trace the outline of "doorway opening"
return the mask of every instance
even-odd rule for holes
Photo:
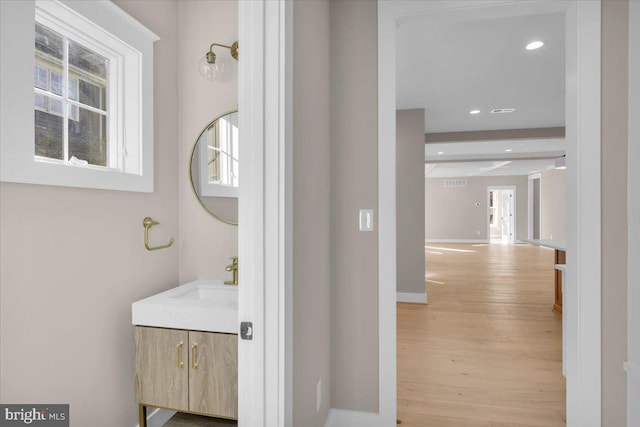
[[[409,21],[431,16],[435,22],[453,21],[457,12],[466,13],[466,17],[486,17],[498,12],[500,16],[525,16],[534,10],[539,13],[561,12],[565,16],[567,38],[566,43],[565,67],[568,75],[576,77],[566,88],[566,138],[567,178],[566,229],[567,265],[565,295],[567,303],[563,312],[566,322],[566,335],[571,338],[567,346],[567,421],[570,426],[599,424],[602,404],[601,361],[601,266],[598,261],[601,257],[600,124],[601,96],[600,89],[601,67],[601,2],[559,2],[549,1],[516,3],[497,6],[491,2],[477,1],[454,5],[437,2],[379,2],[379,58],[386,58],[379,62],[379,152],[380,264],[379,308],[380,348],[380,425],[384,425],[403,405],[395,398],[401,396],[401,387],[396,394],[394,381],[401,376],[396,367],[396,345],[400,338],[396,333],[396,304],[394,300],[395,255],[393,251],[395,239],[393,200],[397,197],[394,184],[395,164],[385,160],[394,154],[394,137],[393,108],[398,92],[397,67],[393,67],[397,52],[402,45],[398,43],[400,29]],[[425,398],[414,406],[424,409]],[[519,247],[513,245],[504,247],[492,246],[497,249]],[[441,149],[442,161],[448,153]],[[408,373],[414,379],[418,371]]]
[[[514,185],[513,187],[488,187],[488,230],[489,242],[493,244],[511,244],[515,243],[515,225],[516,221],[515,216],[515,205],[516,189]]]
[[[439,22],[427,15],[403,20],[397,30],[397,109],[415,110],[417,101],[424,110],[425,200],[425,241],[438,245],[425,247],[426,284],[429,306],[419,307],[397,304],[398,380],[398,416],[406,426],[523,423],[544,427],[566,425],[566,382],[563,372],[562,316],[552,311],[556,289],[554,253],[535,245],[514,243],[527,240],[528,208],[528,176],[551,172],[566,153],[565,122],[565,14],[557,12],[545,14],[521,14]],[[544,29],[546,50],[539,50],[534,57],[521,42],[503,45],[504,39],[525,41]],[[540,203],[541,177],[532,184],[537,187],[536,232],[541,237],[542,208]],[[396,135],[403,135],[408,127],[403,121],[396,121]],[[545,202],[548,217],[555,217],[552,203]],[[460,409],[474,407],[472,416]],[[414,363],[428,359],[428,366]],[[399,170],[407,165],[396,160]],[[544,380],[538,374],[540,369],[546,373]],[[496,102],[496,92],[505,96]],[[438,395],[438,401],[423,397]],[[558,221],[564,235],[564,221]],[[431,78],[424,80],[424,69]],[[420,49],[410,47],[419,42]],[[500,105],[518,107],[502,109]]]

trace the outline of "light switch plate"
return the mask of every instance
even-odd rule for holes
[[[359,209],[359,227],[360,231],[373,231],[373,209]]]

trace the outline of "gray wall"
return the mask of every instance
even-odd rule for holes
[[[601,173],[602,181],[602,393],[603,399],[602,426],[626,426],[626,376],[622,366],[627,356],[627,243],[628,234],[627,217],[628,85],[628,1],[604,1],[602,5],[602,141]]]
[[[117,1],[118,5],[161,37],[154,47],[154,190],[152,194],[5,183],[0,183],[0,360],[0,394],[3,403],[70,403],[72,412],[71,426],[131,426],[137,423],[137,414],[133,385],[133,337],[131,319],[131,302],[177,285],[178,277],[178,244],[168,249],[152,252],[144,250],[142,219],[150,215],[161,224],[153,230],[159,242],[178,232],[176,140],[177,136],[177,4],[173,1],[136,1]]]
[[[516,240],[527,238],[528,215],[527,217],[528,187],[526,176],[497,176],[493,177],[467,177],[467,187],[444,187],[444,178],[426,178],[425,193],[425,239],[487,240],[487,214],[488,210],[487,201],[487,186],[495,186],[516,185]],[[475,206],[477,201],[480,206]]]
[[[542,234],[541,239],[566,240],[566,170],[552,170],[542,171],[542,205]]]
[[[293,426],[324,427],[330,404],[331,375],[330,368],[331,349],[330,274],[330,197],[328,181],[330,175],[329,68],[330,4],[327,0],[294,3],[293,124],[293,337]],[[322,379],[322,402],[320,411],[316,412],[316,385]]]
[[[425,109],[397,110],[396,117],[396,169],[397,173],[396,190],[397,256],[397,291],[409,293],[425,293],[425,258],[424,249],[425,223],[424,218],[425,214],[424,145]]]
[[[344,0],[331,2],[330,10],[331,32],[330,48],[331,80],[331,172],[330,176],[331,194],[331,345],[331,400],[333,408],[348,409],[369,412],[378,411],[378,232],[358,232],[358,209],[373,208],[377,219],[377,29],[377,1]]]

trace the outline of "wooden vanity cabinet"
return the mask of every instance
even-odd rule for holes
[[[209,414],[226,418],[237,418],[237,335],[189,331],[189,348],[193,349],[194,344],[197,345],[195,352],[192,349],[190,357],[195,353],[196,369],[190,362],[189,381],[189,411],[201,414]]]
[[[134,330],[135,350],[135,394],[140,407],[140,427],[146,426],[146,406],[162,407],[178,411],[226,418],[237,419],[237,335],[136,326]]]
[[[139,403],[185,411],[189,409],[188,390],[189,390],[188,371],[186,363],[186,350],[188,346],[188,332],[183,330],[177,330],[146,327],[135,327],[134,333],[135,347],[135,389],[136,397]],[[183,366],[177,366],[180,361]]]

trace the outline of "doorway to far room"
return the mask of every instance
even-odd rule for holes
[[[488,187],[488,230],[489,242],[493,244],[513,244],[515,236],[515,188]]]

